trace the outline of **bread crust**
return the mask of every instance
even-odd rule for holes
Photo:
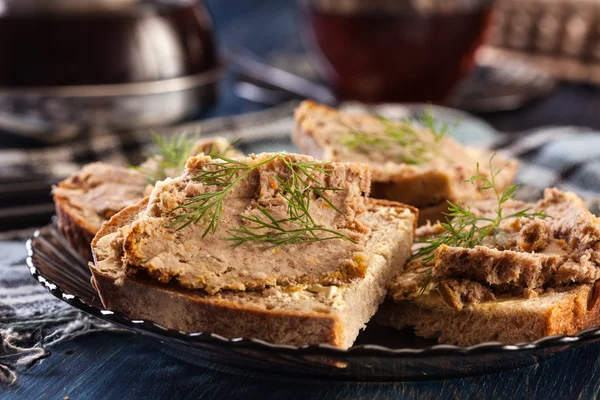
[[[394,301],[388,298],[382,305],[374,318],[380,324],[400,329],[414,327],[416,334],[421,337],[437,339],[440,343],[469,346],[484,342],[495,341],[514,343],[533,341],[549,335],[560,334],[572,335],[582,330],[600,325],[600,283],[588,284],[575,286],[551,293],[547,293],[532,299],[508,299],[482,303],[460,310],[453,309],[436,296],[424,296],[411,301]],[[547,300],[548,306],[530,306]]]
[[[414,231],[417,227],[420,214],[420,210],[416,207],[406,204],[391,200],[371,198],[367,199],[367,204],[373,205],[375,206],[390,207],[408,209],[411,213],[415,215],[413,226]]]
[[[58,229],[69,244],[83,259],[87,261],[92,260],[92,253],[90,244],[96,233],[96,228],[92,226],[75,211],[70,205],[68,198],[55,195],[54,199],[57,222]]]
[[[325,343],[340,347],[349,347],[354,340],[345,330],[344,315],[333,310],[324,309],[319,313],[314,310],[268,309],[254,305],[252,301],[238,302],[240,296],[224,293],[217,295],[208,295],[200,291],[185,289],[175,285],[162,285],[136,277],[128,277],[117,283],[115,277],[100,270],[91,262],[92,284],[99,294],[103,304],[107,309],[116,310],[135,318],[151,320],[162,326],[189,332],[208,331],[228,337],[258,337],[269,342],[302,345],[314,343]],[[95,248],[101,238],[116,231],[133,220],[148,205],[149,197],[125,209],[114,216],[101,229],[92,241],[92,248]],[[371,205],[409,209],[414,215],[413,230],[415,230],[418,212],[417,208],[386,200],[369,200]],[[398,247],[396,256],[406,259],[411,248],[407,244],[406,249]],[[243,292],[244,296],[261,298],[260,292]],[[391,277],[395,272],[391,269],[386,273]],[[97,255],[94,251],[95,264],[99,262]],[[153,304],[161,307],[152,307]]]

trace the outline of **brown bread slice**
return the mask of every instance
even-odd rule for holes
[[[485,240],[483,245],[472,248],[440,246],[436,251],[432,273],[435,280],[423,290],[425,279],[424,268],[418,259],[410,262],[405,271],[399,274],[389,285],[389,299],[380,312],[380,322],[399,328],[413,326],[418,335],[437,338],[444,343],[472,344],[490,340],[513,342],[537,339],[549,334],[559,333],[572,334],[587,327],[599,325],[596,284],[600,276],[600,220],[585,208],[581,199],[574,194],[547,188],[541,201],[531,204],[515,201],[505,203],[505,216],[527,208],[533,211],[545,211],[549,216],[543,219],[512,219],[501,222],[502,239]],[[488,216],[495,212],[493,202],[486,201],[473,204],[471,210],[475,215]],[[426,226],[419,229],[418,235],[429,236],[441,233],[440,226]]]
[[[190,332],[209,331],[229,338],[242,337],[253,337],[276,343],[295,345],[325,343],[344,348],[350,347],[385,297],[385,286],[409,256],[417,215],[415,209],[396,203],[380,200],[369,200],[366,215],[374,225],[368,242],[374,253],[367,267],[365,277],[346,285],[335,286],[313,285],[295,288],[275,287],[260,291],[222,291],[214,296],[199,290],[186,289],[173,283],[163,284],[147,277],[126,275],[122,264],[116,260],[105,262],[113,256],[107,237],[134,220],[147,207],[148,198],[140,203],[124,210],[109,221],[96,236],[92,244],[96,262],[89,265],[93,275],[92,282],[107,309],[119,311],[132,318],[151,320],[165,327]]]
[[[436,339],[441,343],[468,346],[491,341],[496,341],[512,344],[536,340],[549,335],[560,334],[572,335],[582,330],[600,325],[600,303],[598,299],[600,292],[599,285],[584,284],[569,286],[545,292],[536,297],[526,299],[507,296],[483,302],[458,310],[448,305],[438,293],[419,296],[410,301],[394,301],[388,298],[382,305],[374,318],[378,323],[399,329],[414,328],[415,334],[422,337]]]
[[[178,231],[168,227],[178,205],[185,204],[187,196],[204,192],[193,178],[206,168],[215,168],[213,159],[201,155],[188,160],[188,169],[183,176],[157,185],[149,199],[118,214],[105,224],[92,243],[95,261],[91,266],[95,285],[106,307],[124,312],[131,317],[149,319],[167,327],[187,331],[211,331],[228,337],[249,336],[280,343],[295,344],[327,343],[342,347],[349,347],[385,297],[385,285],[405,262],[409,254],[417,217],[416,209],[398,203],[365,199],[369,181],[366,167],[355,164],[326,164],[331,171],[318,179],[329,179],[325,184],[339,189],[329,195],[329,202],[345,212],[342,217],[320,199],[311,200],[311,216],[326,226],[352,234],[357,243],[339,239],[313,243],[286,244],[276,248],[266,248],[257,243],[244,243],[236,248],[223,241],[224,228],[241,220],[240,214],[252,210],[253,204],[265,200],[272,202],[270,212],[277,213],[276,201],[281,195],[269,194],[274,171],[283,178],[279,157],[274,159],[267,154],[239,160],[247,164],[254,163],[260,167],[244,177],[226,199],[219,229],[202,237],[202,226],[189,226]],[[349,259],[362,265],[359,275],[338,269],[348,251],[360,255]],[[311,162],[308,156],[282,154],[286,161]],[[215,269],[219,261],[227,261],[227,269]],[[331,280],[330,272],[340,272]],[[194,257],[184,259],[186,251]],[[237,251],[248,258],[235,256]],[[141,232],[145,245],[139,242]]]
[[[384,135],[390,125],[400,130],[406,128],[407,122],[383,122],[379,119],[370,115],[349,114],[309,101],[304,101],[295,111],[296,126],[292,136],[293,141],[302,152],[318,159],[342,162],[348,161],[368,163],[371,168],[373,185],[370,194],[376,198],[382,198],[409,204],[421,209],[421,224],[428,220],[434,221],[442,217],[442,212],[447,210],[447,201],[473,201],[490,195],[465,180],[476,174],[476,165],[479,161],[481,173],[489,175],[488,163],[492,155],[491,152],[463,146],[451,138],[446,136],[438,145],[432,145],[425,162],[418,164],[411,164],[397,161],[398,153],[402,151],[402,147],[376,150],[371,153],[350,148],[345,144],[350,130],[364,131],[375,138]],[[494,166],[504,166],[504,171],[497,177],[496,186],[500,191],[512,183],[518,166],[516,161],[496,155],[494,159]],[[432,134],[426,129],[412,124],[411,128],[426,141],[431,141]]]

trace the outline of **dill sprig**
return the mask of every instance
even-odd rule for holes
[[[156,150],[156,154],[152,157],[158,166],[146,169],[137,167],[140,171],[148,176],[149,183],[153,184],[170,176],[178,173],[184,169],[186,161],[190,157],[195,144],[199,137],[198,133],[191,135],[186,132],[174,135],[171,139],[152,132],[152,141]]]
[[[204,165],[207,167],[214,167],[214,169],[203,169],[193,179],[200,182],[208,186],[216,186],[217,190],[207,192],[194,196],[182,205],[176,207],[174,210],[185,210],[185,212],[173,217],[169,227],[176,227],[178,231],[194,223],[202,223],[207,226],[202,236],[203,238],[209,233],[215,233],[220,223],[223,209],[223,200],[228,193],[243,179],[247,176],[255,169],[275,159],[271,158],[252,166],[241,161],[231,159],[215,153],[211,153],[211,158],[219,160],[222,162],[211,162]]]
[[[221,152],[224,156],[225,155],[230,151],[235,150],[235,147],[239,145],[241,142],[241,138],[239,137],[237,137],[229,141],[228,146]],[[213,153],[212,148],[211,150],[208,154]]]
[[[446,122],[442,122],[435,119],[433,112],[431,107],[426,107],[424,116],[417,121],[430,131],[433,135],[436,142],[439,143],[449,132],[449,126]]]
[[[342,143],[349,149],[359,151],[363,153],[370,153],[382,149],[389,149],[391,146],[391,141],[384,138],[377,137],[372,134],[352,127],[346,126],[350,134],[346,136],[342,139]]]
[[[368,154],[384,150],[388,150],[395,146],[399,147],[396,161],[412,164],[421,164],[428,161],[432,155],[438,154],[441,141],[448,133],[449,129],[448,124],[437,122],[430,107],[427,107],[423,117],[415,120],[405,119],[399,124],[392,121],[381,115],[377,115],[378,120],[384,125],[384,134],[377,134],[373,132],[368,132],[347,126],[348,134],[342,138],[342,144],[349,149]],[[415,128],[415,123],[427,128],[431,135],[432,140],[426,140],[426,136]]]
[[[220,225],[224,199],[236,186],[239,182],[258,168],[279,159],[286,167],[290,175],[285,179],[276,177],[277,189],[287,203],[288,215],[282,219],[277,219],[263,207],[256,207],[263,218],[255,215],[250,216],[242,215],[243,223],[239,227],[228,229],[229,237],[222,239],[231,242],[234,247],[247,242],[263,243],[268,247],[274,247],[286,244],[308,243],[338,238],[355,242],[352,238],[338,231],[319,226],[312,217],[309,211],[312,194],[322,199],[337,213],[343,214],[326,196],[326,192],[336,191],[340,188],[324,187],[313,175],[314,171],[329,174],[328,163],[318,162],[294,162],[279,154],[252,165],[216,154],[210,155],[219,161],[209,163],[194,179],[208,186],[216,186],[215,190],[192,197],[185,203],[175,208],[186,211],[173,217],[170,226],[180,230],[194,223],[201,223],[206,226],[203,237],[210,233],[214,234]]]
[[[238,228],[233,228],[228,230],[230,236],[222,240],[231,241],[234,247],[247,242],[251,242],[262,243],[268,248],[276,247],[288,244],[311,243],[332,239],[346,239],[354,242],[354,240],[337,231],[312,224],[302,219],[288,218],[290,219],[275,219],[268,211],[261,207],[257,208],[266,219],[266,221],[256,216],[241,216],[248,224],[243,224]],[[298,228],[289,229],[282,225],[288,222],[295,222],[299,223]],[[324,233],[329,236],[320,236],[316,233]]]
[[[503,167],[493,165],[494,153],[489,161],[490,177],[483,174],[477,162],[476,175],[465,181],[475,185],[479,182],[482,190],[493,190],[497,203],[493,218],[474,215],[469,207],[463,208],[460,203],[456,204],[448,201],[449,208],[445,216],[445,222],[440,225],[445,231],[438,235],[424,239],[419,242],[424,245],[414,252],[411,259],[420,259],[421,265],[429,267],[423,270],[425,276],[422,283],[421,293],[424,292],[433,279],[433,262],[436,250],[442,245],[457,247],[472,248],[482,244],[485,239],[491,237],[495,241],[502,241],[503,233],[500,228],[500,223],[508,219],[523,218],[529,219],[540,218],[544,219],[550,217],[543,211],[532,211],[531,207],[507,215],[503,213],[505,203],[514,199],[518,184],[514,184],[501,191],[497,189],[496,178],[503,171]]]

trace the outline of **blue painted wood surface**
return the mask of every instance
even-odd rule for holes
[[[68,396],[72,399],[107,399],[214,398],[218,399],[253,398],[269,399],[286,398],[416,398],[537,398],[542,399],[595,398],[600,390],[600,343],[578,348],[531,366],[497,374],[451,380],[397,383],[365,383],[320,381],[263,375],[206,365],[198,366],[182,362],[162,352],[160,344],[144,337],[127,333],[98,333],[81,337],[54,347],[50,357],[28,370],[20,373],[17,383],[8,388],[0,388],[0,398],[13,399],[61,398]],[[213,15],[220,43],[240,43],[258,54],[265,55],[294,39],[296,28],[294,0],[208,0],[208,5]],[[561,91],[549,99],[512,114],[501,113],[487,116],[488,120],[500,128],[521,129],[545,123],[600,125],[600,121],[588,113],[596,108],[599,98],[597,89],[563,85]],[[243,113],[260,110],[262,106],[239,100],[230,91],[231,75],[225,78],[220,101],[203,117]]]
[[[328,399],[355,399],[404,398],[419,399],[438,398],[442,399],[497,398],[567,399],[576,398],[588,399],[597,397],[600,390],[600,344],[585,346],[569,351],[540,363],[516,370],[489,375],[448,380],[394,383],[365,383],[312,380],[257,374],[220,367],[190,365],[164,354],[159,343],[141,336],[127,333],[100,333],[83,336],[55,347],[51,356],[38,365],[21,374],[18,381],[5,394],[11,399],[61,398],[68,396],[72,399],[181,399],[194,398],[239,399],[259,398],[264,400],[285,398]]]

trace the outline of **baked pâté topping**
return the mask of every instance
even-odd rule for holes
[[[102,163],[94,163],[86,165],[82,170],[60,183],[52,192],[69,197],[71,205],[80,209],[87,221],[99,230],[103,222],[124,208],[137,202],[150,192],[151,188],[157,181],[181,174],[185,166],[185,162],[191,155],[211,152],[229,157],[242,155],[233,148],[234,142],[230,142],[222,138],[210,138],[198,140],[197,135],[189,135],[184,133],[176,135],[169,139],[153,134],[153,140],[156,150],[156,154],[148,158],[144,163],[137,167],[124,168]]]
[[[256,206],[257,213],[250,215],[241,215],[242,222],[238,227],[227,229],[228,237],[222,238],[235,246],[248,242],[262,244],[269,248],[288,244],[309,243],[334,239],[343,239],[355,242],[352,238],[338,231],[318,224],[310,213],[311,198],[321,199],[334,213],[344,214],[328,197],[331,193],[342,190],[336,187],[327,187],[315,175],[329,176],[331,170],[331,163],[293,159],[284,154],[273,155],[257,163],[250,164],[240,160],[231,159],[212,152],[212,161],[204,165],[193,178],[197,182],[212,189],[196,195],[174,209],[184,211],[174,216],[170,226],[183,229],[193,223],[205,226],[203,237],[210,233],[214,234],[221,223],[224,200],[229,193],[246,178],[262,167],[275,163],[280,165],[278,175],[273,176],[266,189],[271,191],[286,203],[287,213],[281,217],[273,215],[269,209],[261,205]]]
[[[146,209],[111,238],[107,238],[118,262],[123,264],[126,274],[134,275],[142,272],[164,283],[174,281],[185,288],[200,289],[211,294],[224,290],[260,290],[273,286],[294,287],[300,285],[343,285],[365,277],[367,266],[376,256],[367,244],[375,234],[371,228],[377,219],[366,200],[371,184],[367,165],[347,163],[323,163],[304,155],[266,153],[233,160],[222,156],[196,156],[188,159],[186,171],[182,176],[158,182],[154,187]],[[383,211],[392,212],[391,208],[382,207]]]

